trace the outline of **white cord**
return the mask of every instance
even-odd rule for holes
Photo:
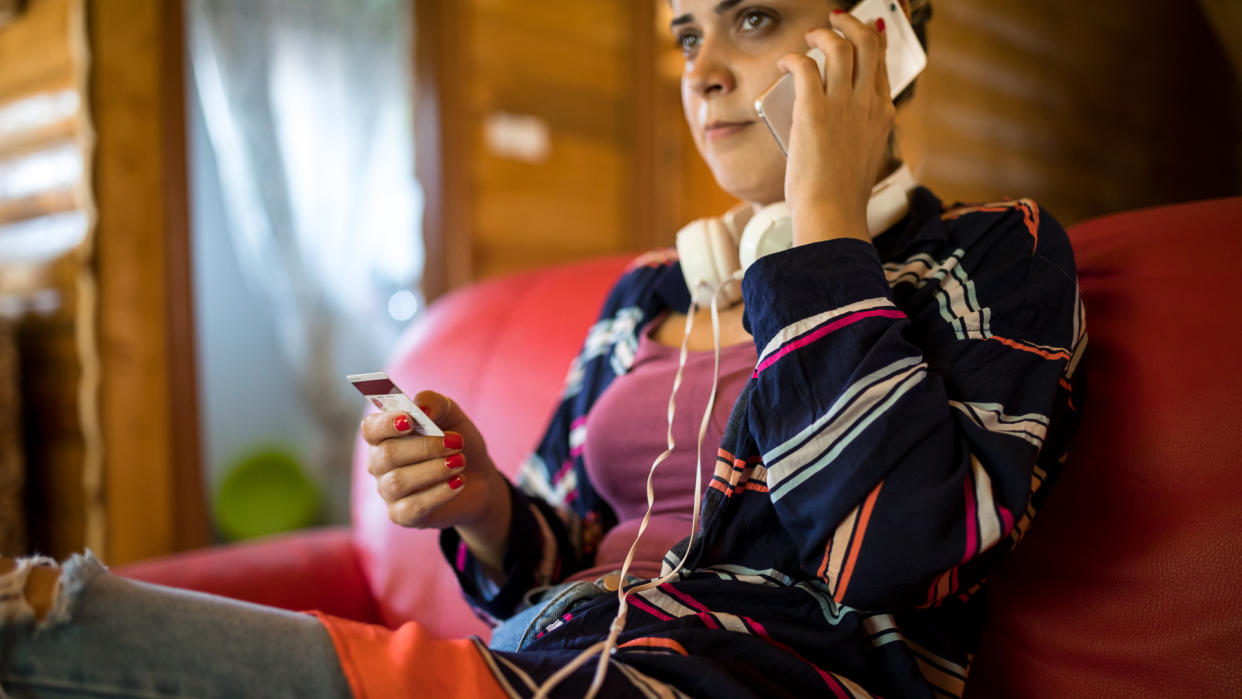
[[[718,313],[719,292],[728,284],[737,280],[735,276],[714,287],[701,282],[699,286],[706,286],[713,292],[710,306],[713,334],[714,364],[713,381],[706,408],[701,419],[697,443],[694,496],[689,543],[685,554],[668,574],[628,588],[624,584],[640,540],[648,525],[654,505],[653,479],[656,468],[670,456],[675,446],[673,431],[676,395],[679,389],[688,355],[688,347],[695,315],[699,307],[697,300],[698,287],[694,290],[680,348],[679,361],[668,403],[667,449],[655,458],[650,468],[646,483],[647,508],[635,539],[628,552],[620,572],[617,592],[619,607],[605,640],[590,646],[546,680],[535,694],[535,699],[546,699],[557,685],[598,653],[599,659],[586,699],[593,699],[601,688],[619,636],[626,623],[629,595],[657,587],[677,576],[688,557],[697,532],[702,495],[702,446],[713,411],[718,385],[720,362],[720,329]]]

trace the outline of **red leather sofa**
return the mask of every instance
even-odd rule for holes
[[[1129,212],[1086,222],[1071,229],[1088,316],[1089,388],[1084,423],[1060,482],[1009,564],[992,580],[989,619],[967,689],[968,697],[1027,697],[1242,696],[1242,309],[1242,197]],[[626,262],[613,258],[536,271],[472,286],[439,300],[410,328],[388,370],[408,390],[430,388],[454,396],[480,426],[497,463],[511,472],[541,433],[569,364],[606,291]],[[390,523],[357,449],[354,466],[352,527],[306,531],[262,541],[191,552],[123,567],[122,575],[293,609],[320,609],[336,615],[393,626],[414,618],[440,636],[488,633],[464,605],[437,548],[435,533],[402,529]]]

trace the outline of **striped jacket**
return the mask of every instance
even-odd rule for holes
[[[1062,226],[1030,200],[945,208],[929,190],[918,188],[907,218],[869,243],[848,239],[817,243],[764,257],[748,270],[743,285],[746,325],[756,344],[759,360],[733,409],[703,506],[700,534],[667,552],[665,570],[688,557],[678,580],[634,596],[608,682],[613,694],[689,693],[713,696],[961,696],[982,624],[982,584],[999,559],[1021,539],[1062,464],[1081,404],[1085,381],[1077,370],[1087,342],[1072,250]],[[666,308],[686,310],[690,301],[674,254],[664,251],[640,258],[616,284],[570,369],[561,402],[537,450],[523,466],[514,502],[506,582],[499,590],[480,590],[474,561],[450,529],[441,541],[473,606],[489,619],[510,616],[530,588],[554,583],[592,564],[594,545],[616,518],[587,480],[582,455],[585,416],[611,381],[631,367],[640,329]],[[520,695],[605,634],[617,607],[615,596],[605,596],[578,610],[519,654],[485,651],[502,685]],[[593,662],[561,685],[567,697],[587,686]]]

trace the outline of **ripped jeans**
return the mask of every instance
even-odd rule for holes
[[[329,636],[318,620],[311,616],[208,595],[147,584],[114,576],[88,551],[63,563],[53,608],[39,623],[22,592],[31,566],[49,559],[20,559],[16,570],[0,576],[0,697],[128,696],[133,697],[350,697],[350,691]]]

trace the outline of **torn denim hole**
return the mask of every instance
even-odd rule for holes
[[[75,554],[62,564],[52,607],[44,617],[35,623],[36,632],[69,621],[75,604],[83,589],[98,575],[108,570],[88,548],[83,554]],[[0,624],[14,623],[25,624],[34,622],[34,609],[26,599],[24,590],[32,569],[38,566],[55,566],[55,561],[45,555],[17,558],[15,569],[0,576]]]

